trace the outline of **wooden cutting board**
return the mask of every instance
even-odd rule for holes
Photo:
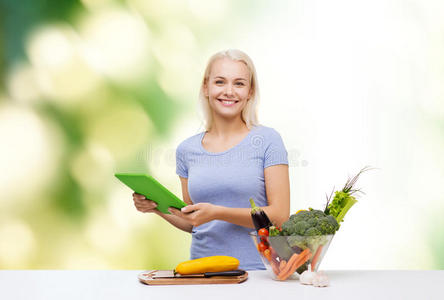
[[[234,284],[241,283],[247,280],[248,276],[248,272],[245,272],[245,274],[238,276],[216,276],[205,278],[152,278],[158,270],[150,270],[141,273],[138,275],[139,281],[145,284],[150,285],[184,285],[207,284]]]

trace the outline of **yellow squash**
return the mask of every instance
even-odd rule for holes
[[[239,260],[233,257],[227,256],[211,256],[187,261],[178,264],[174,272],[184,275],[201,273],[210,272],[218,272],[236,270],[239,265]]]

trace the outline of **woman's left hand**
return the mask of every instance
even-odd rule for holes
[[[180,210],[171,207],[167,210],[175,215],[184,219],[194,226],[198,226],[208,222],[216,219],[217,212],[219,207],[215,205],[208,203],[197,203],[199,204],[189,205],[184,207]]]

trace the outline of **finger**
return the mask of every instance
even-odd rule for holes
[[[138,204],[139,205],[148,205],[146,204],[152,205],[156,205],[157,207],[157,205],[154,201],[146,199],[134,199],[134,202]]]
[[[152,205],[156,204],[157,206],[156,202],[152,201],[153,200],[143,199],[134,199],[134,202],[139,203],[141,205]]]
[[[183,213],[179,210],[175,208],[171,207],[169,207],[168,210],[170,213],[179,217],[183,218],[185,217]]]
[[[171,214],[179,215],[181,214],[180,211],[179,211],[176,209],[172,207],[169,207],[168,210]]]
[[[154,208],[143,208],[143,212],[149,213],[147,212],[152,212],[156,209]]]
[[[143,201],[146,202],[145,206],[151,209],[153,209],[157,208],[157,203],[153,201],[150,200],[146,201],[148,200]]]
[[[142,203],[138,204],[136,204],[136,207],[139,209],[148,210],[152,211],[157,209],[157,204],[153,201],[149,201],[143,200]]]
[[[197,210],[197,206],[195,205],[188,205],[186,206],[182,208],[181,207],[181,212],[184,213],[190,213],[196,210]]]
[[[144,201],[143,200],[135,199],[134,198],[134,203],[139,206],[143,206],[144,205]]]

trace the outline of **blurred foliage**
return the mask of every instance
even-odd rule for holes
[[[217,1],[210,4],[206,1],[110,1],[0,0],[0,114],[0,127],[2,170],[9,169],[8,177],[0,177],[0,219],[0,268],[92,269],[103,268],[133,269],[172,268],[179,262],[188,258],[190,237],[156,216],[136,212],[131,200],[131,192],[113,178],[115,171],[149,172],[153,161],[139,155],[147,148],[169,140],[177,128],[175,123],[178,118],[194,112],[203,68],[215,44],[233,41],[242,34],[233,34],[235,27],[249,22],[262,5],[255,1]],[[180,185],[177,181],[164,183],[170,186]]]
[[[82,9],[82,6],[78,0],[65,0],[61,1],[53,0],[25,0],[21,1],[7,0],[0,0],[0,4],[1,40],[3,45],[2,62],[6,65],[1,67],[2,74],[10,64],[7,63],[12,63],[17,60],[26,58],[25,51],[24,39],[31,30],[43,22],[49,22],[61,20],[66,21],[75,12]]]

